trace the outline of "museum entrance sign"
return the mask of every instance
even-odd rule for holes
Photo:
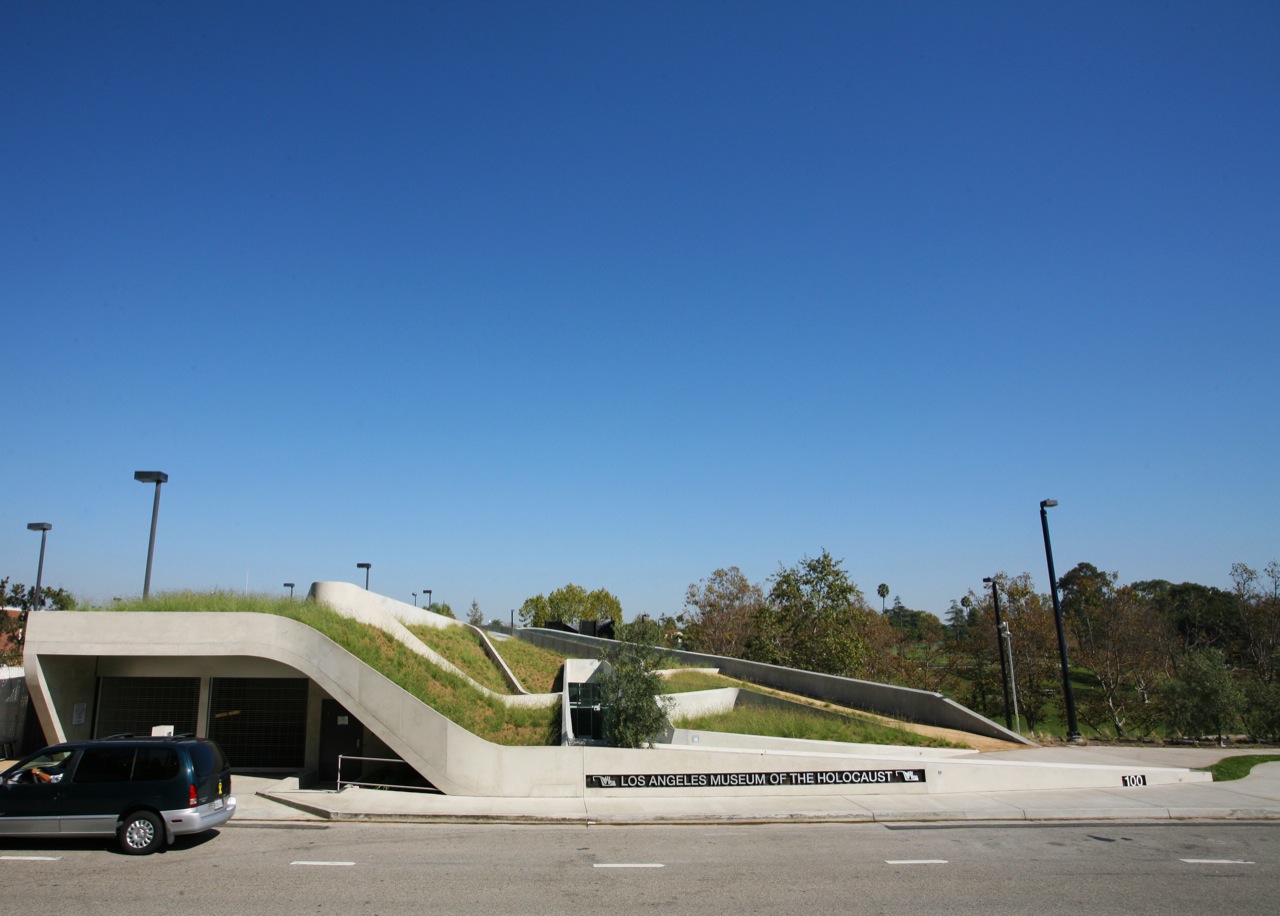
[[[719,788],[772,788],[794,786],[820,786],[913,783],[924,783],[926,779],[925,769],[834,770],[814,771],[714,773],[623,774],[586,775],[586,789]]]

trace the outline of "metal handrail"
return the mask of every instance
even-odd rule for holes
[[[377,758],[348,755],[338,755],[338,776],[336,788],[340,793],[344,785],[350,786],[397,789],[438,793],[439,790],[429,786],[411,786],[386,783],[379,783],[349,780],[344,781],[341,776],[342,770],[342,764],[344,760],[354,760],[375,762],[399,763],[408,766],[407,762],[399,758]]]

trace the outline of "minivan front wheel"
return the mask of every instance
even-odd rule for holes
[[[164,824],[155,813],[143,810],[130,813],[123,817],[117,831],[118,844],[124,853],[134,855],[143,855],[155,852],[165,842]]]

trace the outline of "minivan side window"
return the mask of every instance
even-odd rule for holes
[[[74,782],[78,784],[91,783],[124,782],[130,780],[135,750],[131,747],[91,747],[85,749],[74,776]]]
[[[179,773],[179,764],[177,752],[173,748],[165,747],[142,747],[137,749],[132,777],[133,781],[159,781],[173,779]]]

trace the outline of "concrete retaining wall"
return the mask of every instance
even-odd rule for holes
[[[679,650],[662,649],[662,653],[694,666],[719,668],[722,674],[786,692],[909,721],[957,730],[1032,746],[1033,742],[938,693],[782,667],[744,660]],[[516,631],[520,638],[562,654],[596,657],[614,641],[545,629],[525,628]]]

